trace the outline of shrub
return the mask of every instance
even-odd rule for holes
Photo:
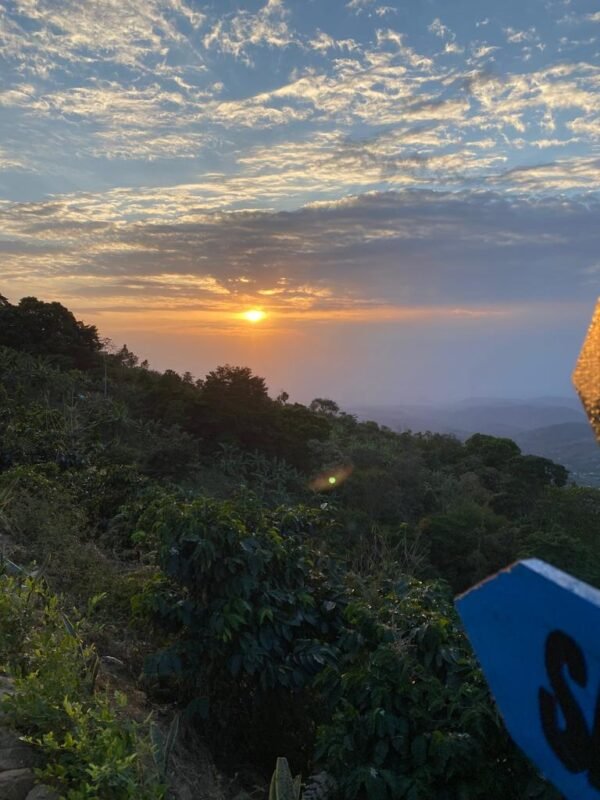
[[[500,800],[528,797],[530,788],[546,798],[557,797],[551,789],[544,787],[507,737],[459,627],[449,599],[443,587],[412,580],[390,587],[381,595],[378,608],[372,608],[359,601],[346,607],[347,633],[340,642],[340,662],[337,669],[327,668],[318,679],[319,687],[329,701],[330,719],[319,727],[316,753],[318,761],[335,777],[344,798],[367,797],[374,800],[392,798],[453,800],[485,797]]]
[[[171,583],[156,594],[153,607],[164,624],[179,634],[172,648],[157,655],[147,667],[157,677],[174,676],[183,686],[185,695],[196,700],[191,707],[209,718],[209,726],[214,736],[222,735],[223,746],[259,747],[267,763],[271,763],[282,737],[288,735],[301,750],[310,751],[312,730],[310,687],[316,674],[328,663],[336,663],[335,642],[342,619],[344,595],[336,567],[313,543],[318,530],[329,523],[319,512],[300,507],[268,511],[247,495],[236,503],[204,499],[174,502],[171,497],[154,503],[139,519],[140,535],[161,540],[161,560]],[[279,717],[278,725],[273,725],[273,714]]]
[[[14,677],[14,692],[1,700],[4,719],[26,734],[25,739],[41,749],[46,766],[39,772],[40,779],[56,787],[67,800],[160,800],[164,795],[164,789],[147,764],[151,750],[138,727],[116,715],[108,698],[94,694],[93,689],[97,659],[93,648],[84,645],[73,626],[60,610],[57,597],[48,592],[42,583],[30,577],[19,579],[0,576],[0,666]]]

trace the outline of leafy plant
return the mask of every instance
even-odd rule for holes
[[[281,745],[281,735],[295,738],[290,747],[310,748],[309,731],[313,722],[305,713],[314,677],[329,663],[336,664],[335,644],[345,600],[337,566],[315,545],[316,532],[330,523],[320,512],[301,507],[267,510],[248,494],[234,503],[205,499],[174,502],[172,497],[154,503],[138,520],[139,529],[161,540],[161,561],[171,582],[159,588],[154,599],[154,611],[175,637],[173,645],[149,661],[147,671],[163,681],[170,678],[178,682],[197,716],[210,717],[211,732],[227,747],[242,737],[245,746],[262,746],[265,758],[272,758],[274,748]],[[270,723],[270,708],[280,708],[281,723],[275,729]]]
[[[343,798],[369,797],[378,800],[401,798],[416,800],[435,797],[444,800],[476,798],[523,798],[529,784],[536,784],[541,796],[554,797],[513,747],[491,702],[485,685],[456,622],[450,600],[442,587],[407,579],[382,591],[375,609],[357,600],[346,609],[347,632],[341,643],[341,661],[336,671],[328,667],[317,680],[324,696],[329,699],[330,719],[319,727],[316,756],[337,781]]]
[[[327,800],[334,792],[336,788],[335,782],[329,774],[324,771],[311,776],[302,790],[302,784],[300,774],[293,778],[287,759],[279,756],[271,780],[269,792],[269,800],[317,800]]]
[[[26,740],[42,749],[48,765],[37,773],[43,782],[56,786],[67,800],[160,800],[164,795],[164,788],[158,781],[150,779],[147,773],[151,754],[146,746],[145,754],[134,724],[116,718],[106,698],[97,698],[93,704],[72,702],[65,698],[62,704],[67,723],[66,730],[58,735],[54,729],[37,737],[29,736]],[[124,705],[127,699],[117,695],[117,701]],[[147,761],[145,770],[143,760],[145,756]]]
[[[152,749],[136,725],[121,718],[114,710],[110,700],[93,692],[98,661],[94,648],[84,644],[79,635],[78,624],[71,623],[62,613],[57,597],[49,592],[42,582],[31,577],[15,578],[0,575],[0,667],[13,677],[13,691],[1,700],[3,719],[25,734],[25,739],[41,750],[46,765],[38,774],[42,780],[55,786],[67,800],[160,800],[164,795],[164,787],[150,768]],[[118,694],[116,700],[122,707],[127,699]]]
[[[283,757],[278,757],[275,769],[272,776],[269,793],[269,800],[300,800],[301,792],[301,776],[299,775],[293,779],[287,759]]]

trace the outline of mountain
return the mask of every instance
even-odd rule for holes
[[[524,452],[542,456],[563,464],[568,468],[573,479],[578,483],[583,485],[600,486],[600,449],[591,428],[587,422],[566,423],[539,428],[519,434],[514,439]]]
[[[582,485],[600,486],[600,450],[577,397],[542,397],[524,401],[493,398],[472,398],[443,405],[399,405],[391,407],[362,406],[349,410],[361,419],[372,419],[395,430],[428,431],[454,435],[463,440],[476,432],[513,439],[525,453],[542,456],[562,464],[570,470],[573,480]]]

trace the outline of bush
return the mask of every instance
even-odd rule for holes
[[[1,700],[4,719],[26,735],[24,739],[41,749],[46,765],[37,775],[45,782],[53,784],[67,800],[158,800],[164,796],[164,789],[147,764],[151,749],[135,724],[119,719],[114,712],[108,697],[100,697],[93,692],[97,658],[93,649],[83,644],[75,628],[61,612],[56,596],[49,593],[42,583],[31,578],[18,579],[0,576],[0,666],[14,677],[14,692]]]
[[[8,498],[0,524],[0,531],[4,530],[19,548],[21,561],[34,562],[42,566],[45,575],[54,591],[67,594],[71,601],[84,608],[89,598],[110,588],[118,569],[93,543],[85,509],[68,486],[68,482],[60,477],[56,466],[47,464],[33,467],[20,466],[0,474],[0,489],[8,490]]]
[[[165,626],[178,633],[174,646],[156,656],[148,666],[149,672],[164,680],[168,676],[175,678],[200,715],[209,716],[209,728],[225,747],[259,748],[266,763],[270,764],[285,735],[291,736],[300,750],[309,751],[314,722],[305,704],[311,704],[310,689],[315,675],[336,659],[334,644],[340,627],[345,598],[335,565],[315,546],[314,537],[329,521],[318,512],[301,507],[268,511],[249,496],[234,503],[205,499],[174,502],[172,496],[156,502],[138,519],[138,535],[161,541],[161,561],[172,582],[156,594],[153,607]],[[273,725],[273,714],[277,715],[279,724]]]
[[[492,705],[483,679],[475,664],[466,641],[460,632],[450,599],[442,587],[413,581],[398,584],[381,595],[378,608],[372,608],[359,601],[346,608],[347,632],[340,642],[340,661],[336,669],[328,667],[317,680],[320,689],[329,702],[330,720],[319,726],[316,759],[334,776],[344,798],[428,800],[465,800],[479,798],[504,800],[528,797],[530,789],[540,797],[558,797],[535,774],[511,743]]]

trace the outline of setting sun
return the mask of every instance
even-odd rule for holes
[[[252,323],[257,323],[262,321],[266,318],[266,314],[264,311],[257,309],[252,309],[243,313],[242,316],[244,319]]]

